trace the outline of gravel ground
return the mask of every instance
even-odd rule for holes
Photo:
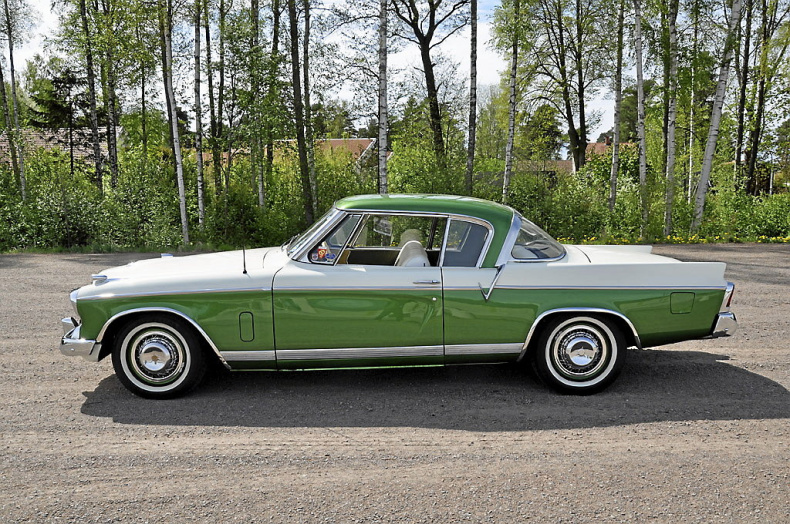
[[[647,520],[662,522],[789,522],[790,514],[790,246],[784,245],[657,246],[656,252],[687,260],[718,260],[728,262],[727,278],[737,283],[733,307],[741,326],[736,336],[630,352],[621,377],[609,390],[595,396],[579,398],[554,394],[516,367],[478,366],[415,369],[222,374],[213,376],[189,397],[168,401],[147,401],[129,394],[114,377],[109,359],[96,364],[63,356],[54,349],[61,335],[59,320],[71,312],[67,294],[101,269],[151,255],[0,255],[0,325],[5,341],[0,347],[0,490],[0,521],[9,522],[254,522],[519,522],[523,521],[600,522]]]

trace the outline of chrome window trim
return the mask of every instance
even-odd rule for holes
[[[144,307],[140,308],[136,308],[123,311],[116,314],[106,321],[96,337],[96,341],[100,343],[110,325],[116,320],[129,314],[149,312],[162,312],[176,315],[188,322],[194,327],[209,345],[224,366],[229,370],[230,367],[213,341],[203,329],[191,318],[182,312],[171,308],[159,307]]]
[[[296,261],[307,261],[302,259],[304,259],[311,249],[315,246],[316,242],[334,228],[338,222],[344,218],[347,214],[345,210],[340,210],[334,207],[329,212],[334,212],[333,216],[328,220],[324,227],[316,230],[310,237],[306,238],[301,249],[288,253],[289,258]]]
[[[399,357],[444,357],[444,345],[430,345],[428,346],[404,346],[382,347],[347,348],[299,349],[276,349],[277,361],[331,360],[388,358]]]
[[[545,311],[538,316],[532,324],[517,361],[522,361],[527,351],[529,345],[539,325],[544,318],[550,315],[560,313],[584,313],[589,314],[600,313],[614,315],[626,322],[632,331],[637,347],[642,350],[641,342],[637,331],[632,322],[623,314],[612,310],[600,308],[592,308],[579,307],[575,308],[561,308]]]
[[[357,215],[360,217],[357,223],[342,247],[340,251],[341,256],[347,247],[352,238],[355,238],[361,228],[361,224],[365,221],[365,214],[363,213],[346,212],[341,210],[345,215],[344,219],[340,220],[330,228],[328,228],[326,235],[319,237],[321,239],[332,233],[336,227],[340,226],[344,221],[346,219]],[[308,255],[317,244],[311,243],[312,247],[305,252],[300,262],[304,262],[324,266],[335,266],[340,258],[340,256],[335,257],[335,260],[331,263],[314,262],[309,259]]]
[[[473,267],[480,268],[484,260],[493,241],[494,231],[493,225],[488,221],[474,217],[463,217],[460,215],[450,215],[447,222],[441,254],[439,263],[439,267],[471,267],[469,266],[444,266],[444,261],[450,227],[453,220],[481,225],[487,229],[486,241],[484,243],[476,263]]]
[[[497,266],[508,262],[521,263],[540,263],[555,262],[561,260],[566,257],[567,251],[564,245],[558,242],[552,236],[551,238],[561,246],[563,251],[561,255],[553,258],[535,259],[519,259],[512,256],[512,250],[515,245],[515,241],[521,228],[521,221],[526,220],[530,222],[519,213],[514,211],[514,216],[507,236],[503,244],[502,250],[497,261]]]
[[[488,232],[487,238],[475,267],[480,267],[485,259],[492,243],[495,232],[493,225],[487,220],[468,215],[454,213],[436,212],[419,212],[400,210],[381,210],[359,209],[350,209],[348,210],[337,210],[342,214],[361,214],[366,215],[363,220],[367,221],[367,216],[406,215],[414,217],[439,218],[447,218],[447,223],[445,226],[445,230],[438,267],[442,267],[443,261],[450,221],[455,220],[465,221],[479,224],[487,228]],[[305,259],[308,248],[299,259],[292,257],[295,261],[310,262]],[[315,234],[310,243],[310,248],[315,247]],[[334,226],[336,222],[332,222],[332,224],[328,224],[327,229]],[[352,264],[355,265],[365,265],[363,264]]]

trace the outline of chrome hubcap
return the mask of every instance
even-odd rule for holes
[[[130,347],[132,351],[129,359],[135,374],[145,381],[154,384],[162,384],[170,382],[180,376],[185,366],[185,353],[184,346],[176,335],[163,329],[144,329],[137,333],[131,342]]]
[[[608,361],[609,348],[605,337],[592,326],[581,326],[577,325],[568,326],[558,332],[554,339],[552,350],[552,359],[556,366],[557,371],[568,378],[575,380],[582,380],[596,375]]]

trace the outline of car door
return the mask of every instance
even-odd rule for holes
[[[469,219],[453,218],[449,224],[445,249],[442,258],[442,269],[444,296],[445,363],[481,362],[499,362],[515,360],[521,352],[528,325],[523,317],[529,313],[523,309],[523,297],[504,289],[493,289],[501,271],[507,271],[507,266],[500,269],[480,267],[493,232],[489,224]]]
[[[376,226],[370,214],[351,214],[298,259],[289,261],[274,277],[273,300],[275,345],[278,367],[283,369],[356,366],[439,364],[443,362],[443,342],[441,269],[429,261],[420,265],[401,262],[398,257],[408,242],[419,242],[425,231],[415,226],[414,216],[397,221],[395,216],[389,215],[390,230]],[[438,249],[434,257],[438,263]]]

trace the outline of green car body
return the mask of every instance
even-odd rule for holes
[[[686,263],[650,254],[650,246],[562,246],[509,207],[473,198],[438,195],[373,195],[344,198],[304,234],[281,247],[146,260],[107,270],[71,295],[77,318],[65,318],[61,352],[97,361],[111,354],[120,380],[136,394],[156,398],[180,395],[198,383],[208,360],[217,359],[230,369],[294,369],[533,361],[544,380],[559,390],[574,393],[591,393],[607,387],[619,373],[628,346],[652,346],[689,339],[732,334],[738,325],[729,309],[733,286],[724,280],[724,263]]]

